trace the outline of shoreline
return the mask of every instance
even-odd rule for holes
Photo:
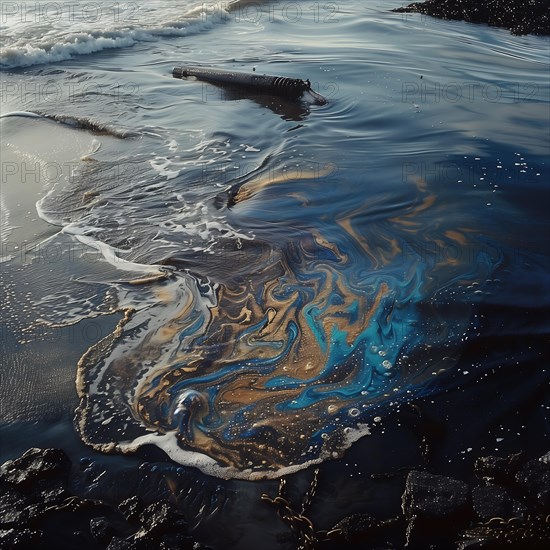
[[[550,8],[545,0],[535,0],[534,4],[526,8],[525,3],[518,0],[494,0],[485,4],[472,0],[461,0],[457,2],[450,0],[426,0],[422,2],[415,2],[403,7],[390,10],[397,13],[418,13],[442,19],[458,20],[478,24],[486,24],[492,27],[499,27],[509,29],[512,34],[519,35],[531,34],[545,36],[550,35]]]
[[[8,118],[1,123],[15,127],[5,136],[22,150],[43,151],[41,159],[12,155],[3,160],[19,172],[7,174],[5,210],[11,215],[3,271],[7,301],[0,332],[5,350],[2,370],[4,422],[0,427],[0,548],[220,550],[319,550],[544,548],[550,534],[550,436],[545,385],[549,379],[544,354],[548,254],[543,251],[547,201],[541,187],[548,174],[542,109],[548,108],[547,38],[513,36],[507,31],[393,13],[456,5],[444,0],[430,0],[395,9],[377,3],[372,18],[363,6],[338,15],[316,3],[297,23],[282,20],[264,34],[226,24],[181,41],[171,38],[41,66],[12,70],[7,83],[26,107],[46,112],[55,121],[98,121],[84,126]],[[90,229],[121,230],[120,250],[148,248],[149,240],[134,239],[133,220],[172,207],[181,232],[168,223],[166,233],[182,246],[174,264],[207,273],[212,264],[236,276],[247,271],[217,258],[232,258],[232,248],[219,247],[223,254],[187,253],[200,239],[194,236],[196,203],[235,180],[248,187],[243,175],[265,159],[268,174],[287,162],[341,162],[338,186],[315,181],[283,190],[308,209],[302,211],[270,188],[267,199],[225,210],[236,227],[259,231],[258,244],[244,242],[235,258],[248,254],[252,266],[264,249],[261,239],[277,235],[283,243],[310,227],[330,228],[333,208],[337,244],[346,245],[335,222],[365,200],[365,217],[357,216],[358,235],[378,237],[369,227],[387,215],[377,204],[400,211],[408,204],[410,184],[422,177],[441,193],[445,211],[459,222],[473,214],[483,221],[482,241],[446,247],[416,238],[412,228],[403,242],[403,265],[408,268],[415,253],[424,259],[457,257],[469,262],[494,262],[507,253],[505,267],[480,279],[488,292],[464,290],[448,307],[470,307],[467,296],[473,296],[472,338],[466,338],[458,367],[435,379],[424,394],[373,419],[373,433],[355,442],[343,456],[285,476],[282,491],[278,479],[250,481],[209,477],[194,468],[177,464],[155,446],[145,446],[132,454],[104,454],[87,447],[74,428],[76,364],[90,346],[114,331],[122,314],[108,309],[115,295],[105,294],[104,281],[130,285],[151,280],[147,272],[132,280],[121,262],[106,264],[100,250],[66,232],[42,244],[42,240],[60,229],[37,216],[35,203],[54,185],[63,186],[73,166],[112,166],[91,189],[64,195],[76,209],[102,199],[102,189],[117,189],[132,200]],[[179,83],[170,77],[171,56],[223,64],[215,50],[222,43],[229,65],[264,70],[260,63],[317,78],[319,90],[334,99],[324,110],[276,109],[248,99],[226,97],[198,83]],[[50,327],[35,320],[48,314],[60,322]],[[474,2],[461,2],[457,18],[470,23],[463,11]],[[120,127],[136,132],[107,135],[103,130]],[[491,7],[520,3],[489,0]],[[75,321],[87,311],[99,314]],[[60,214],[74,212],[60,203]],[[300,39],[300,48],[284,47]],[[127,287],[138,296],[142,287]]]
[[[279,486],[279,494],[262,493],[257,506],[271,507],[289,529],[288,539],[307,549],[364,548],[365,542],[373,548],[425,548],[490,549],[499,547],[545,549],[550,522],[550,453],[529,460],[522,452],[505,456],[479,456],[466,480],[432,473],[428,470],[412,467],[380,474],[372,478],[398,481],[401,488],[401,511],[390,518],[376,518],[367,513],[357,513],[345,516],[328,530],[317,530],[315,514],[310,515],[309,506],[320,498],[315,494],[318,470],[314,473],[309,489],[301,496],[304,502],[301,514],[284,493],[284,483]],[[169,477],[172,496],[135,494],[98,495],[93,487],[98,476],[113,476],[108,467],[97,465],[89,458],[80,458],[80,464],[74,464],[63,450],[56,448],[31,448],[18,458],[5,462],[0,468],[0,542],[3,548],[25,548],[32,544],[37,548],[73,548],[76,543],[86,548],[114,550],[119,549],[147,550],[152,548],[210,550],[196,535],[192,526],[202,523],[201,511],[196,517],[186,512],[177,496],[193,476],[183,469],[146,462],[127,470],[124,475],[128,479]]]

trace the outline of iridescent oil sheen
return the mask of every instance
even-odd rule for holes
[[[500,258],[480,240],[464,214],[454,215],[453,206],[440,201],[423,181],[416,182],[412,199],[387,214],[365,219],[364,211],[373,205],[361,204],[335,214],[331,223],[298,232],[299,237],[280,242],[236,241],[220,250],[218,260],[225,265],[224,277],[204,276],[192,270],[174,269],[161,281],[120,289],[120,307],[126,314],[115,333],[89,350],[80,362],[78,385],[81,400],[76,423],[84,440],[98,449],[128,451],[145,444],[157,444],[179,463],[196,465],[214,475],[248,478],[273,477],[341,454],[354,440],[368,433],[369,422],[385,407],[430,391],[442,373],[454,365],[461,342],[471,328],[471,308],[475,295]],[[232,194],[233,217],[249,202],[261,201],[268,183],[253,179]],[[453,254],[454,247],[470,254]]]

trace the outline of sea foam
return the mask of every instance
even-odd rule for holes
[[[181,15],[179,20],[173,20],[173,14],[166,11],[153,10],[145,15],[142,11],[148,8],[140,7],[137,19],[128,21],[126,25],[111,18],[101,21],[79,22],[72,21],[64,25],[54,21],[49,28],[40,30],[42,26],[32,24],[7,26],[3,29],[5,45],[0,50],[0,69],[10,69],[28,67],[43,64],[56,63],[84,55],[92,54],[106,50],[127,48],[142,42],[155,42],[162,38],[179,37],[195,34],[210,29],[227,20],[227,13],[221,4],[216,10],[198,6]]]

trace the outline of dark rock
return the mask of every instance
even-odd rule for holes
[[[474,467],[475,472],[477,476],[487,481],[493,481],[500,484],[510,484],[521,465],[521,454],[517,453],[504,458],[492,456],[481,457],[476,460]]]
[[[373,517],[367,514],[355,514],[346,517],[331,528],[331,531],[340,531],[340,538],[346,541],[352,540],[356,537],[366,532],[376,526],[377,522]]]
[[[12,527],[16,527],[18,523],[25,521],[27,517],[26,510],[26,499],[21,493],[14,488],[9,486],[2,488],[0,499],[0,528]]]
[[[162,550],[194,550],[195,544],[196,544],[191,537],[181,533],[170,533],[165,535],[164,534],[160,548]]]
[[[26,494],[19,491],[8,485],[4,487],[0,496],[0,525],[9,525],[16,526],[40,518],[47,510],[65,502],[70,495],[68,491],[54,480],[46,482],[50,487],[42,488],[42,480],[38,480],[35,487],[26,487]]]
[[[333,526],[328,532],[326,540],[331,542],[330,548],[339,548],[351,546],[355,548],[358,544],[365,548],[381,549],[383,548],[387,550],[394,548],[393,543],[397,543],[402,548],[406,540],[404,535],[406,523],[403,516],[382,520],[377,519],[368,514],[353,514],[344,518]]]
[[[469,488],[464,482],[443,476],[413,470],[408,474],[404,493],[402,497],[402,508],[405,515],[408,519],[413,517],[424,518],[445,518],[463,511],[468,507]]]
[[[141,550],[142,544],[131,539],[130,540],[114,536],[111,540],[108,546],[107,545],[107,550]]]
[[[490,549],[491,543],[483,539],[473,539],[465,541],[460,541],[457,546],[459,550],[479,550]]]
[[[499,550],[503,549],[522,550],[547,550],[550,537],[550,517],[545,515],[532,515],[525,518],[513,518],[506,520],[502,518],[493,518],[487,522],[478,524],[466,530],[461,536],[466,540],[458,545],[458,549],[482,549]]]
[[[522,516],[527,512],[527,507],[520,502],[512,498],[504,488],[490,484],[488,485],[475,487],[472,492],[472,501],[474,510],[479,519],[483,520],[495,517],[507,518]]]
[[[27,518],[27,522],[32,526],[37,526],[38,524],[43,518],[48,508],[45,504],[41,503],[32,503],[26,507],[25,511]]]
[[[332,539],[340,544],[360,542],[364,544],[367,540],[371,543],[379,542],[385,544],[386,542],[385,537],[391,532],[394,538],[396,531],[403,530],[405,525],[402,517],[385,520],[379,520],[367,514],[353,514],[346,517],[333,526],[330,530]]]
[[[140,516],[144,509],[144,503],[138,496],[134,496],[125,500],[119,504],[118,509],[129,523],[138,524]]]
[[[199,542],[195,542],[192,547],[193,550],[212,550],[212,548],[203,544]]]
[[[159,550],[161,543],[157,538],[149,537],[138,537],[134,536],[125,538],[114,536],[107,547],[107,550]]]
[[[8,530],[0,530],[0,548],[6,549],[26,549],[34,547],[41,542],[42,536],[42,532],[28,529],[24,529],[20,530],[16,529],[10,529]]]
[[[408,474],[402,499],[402,509],[408,522],[405,535],[406,547],[411,549],[438,548],[451,548],[447,545],[458,537],[458,531],[468,524],[471,514],[468,485],[458,480],[439,475],[434,475],[426,472],[413,470]]]
[[[415,12],[445,19],[462,20],[473,23],[484,23],[493,26],[509,28],[514,34],[526,34],[530,33],[544,35],[550,35],[550,8],[547,0],[531,0],[527,2],[523,0],[487,0],[483,2],[476,0],[427,0],[423,2],[415,2],[405,7],[395,8],[394,12]]]
[[[141,530],[136,534],[136,538],[143,537],[151,537],[155,538],[170,532],[186,532],[188,525],[184,518],[183,514],[167,501],[158,501],[148,506],[140,515],[140,522],[142,526]]]
[[[35,499],[48,505],[59,504],[61,503],[71,496],[70,492],[65,488],[65,483],[59,480],[51,480],[47,482],[39,481],[35,488]]]
[[[108,514],[111,510],[108,505],[100,501],[89,500],[74,496],[72,496],[60,503],[53,505],[49,505],[42,503],[36,503],[32,504],[27,507],[28,517],[28,525],[35,528],[44,527],[56,522],[63,522],[63,518],[70,517],[72,523],[70,527],[74,529],[81,524],[84,528],[88,525],[91,518]]]
[[[92,518],[90,521],[90,532],[93,538],[97,541],[102,544],[106,544],[114,537],[115,531],[113,527],[108,520],[104,517],[99,517],[97,518]]]
[[[543,457],[527,462],[516,475],[516,480],[518,484],[534,502],[545,510],[550,512],[550,458],[548,454]]]
[[[128,543],[125,539],[118,537],[114,536],[111,540],[107,547],[107,550],[125,550],[131,548],[130,543]]]
[[[12,461],[8,461],[2,465],[0,472],[0,481],[4,481],[19,486],[28,487],[34,484],[39,480],[44,480],[68,477],[71,467],[71,462],[65,452],[59,449],[45,449],[31,448],[20,457]]]

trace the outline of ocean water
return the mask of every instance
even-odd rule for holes
[[[156,447],[167,465],[178,463],[206,483],[223,483],[238,495],[223,510],[228,536],[223,547],[254,548],[255,525],[264,525],[270,510],[255,518],[259,487],[276,487],[276,477],[294,472],[303,485],[314,465],[321,465],[328,505],[317,509],[321,524],[339,519],[346,511],[385,510],[384,498],[350,479],[418,458],[418,441],[384,421],[409,406],[443,407],[446,436],[436,460],[440,471],[457,472],[475,453],[524,450],[535,454],[548,446],[547,353],[549,290],[549,39],[512,36],[505,30],[391,12],[398,2],[344,2],[148,2],[4,3],[0,56],[2,173],[1,188],[2,352],[0,402],[0,455],[5,460],[33,445],[66,446],[76,458],[87,453],[123,467]],[[173,66],[195,65],[308,79],[328,101],[325,106],[171,77]],[[274,526],[266,545],[285,547]],[[238,519],[237,510],[248,510],[252,519]]]

